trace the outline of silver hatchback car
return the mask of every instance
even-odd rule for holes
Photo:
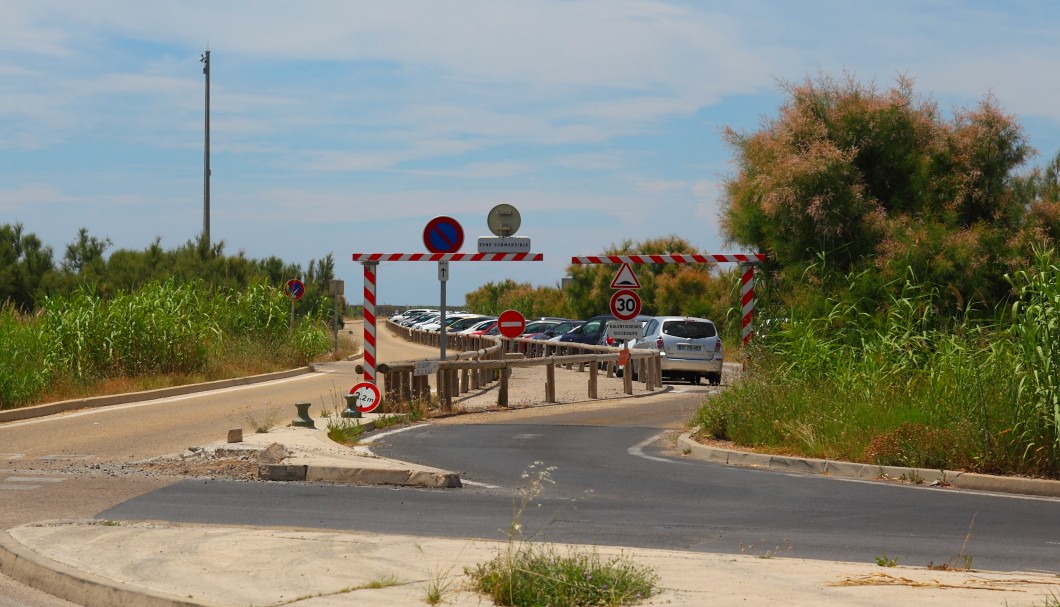
[[[630,343],[630,348],[655,349],[660,350],[663,379],[681,378],[697,385],[703,377],[711,384],[720,385],[724,360],[722,340],[713,322],[705,318],[673,316],[656,316],[648,319],[644,326],[643,336]]]

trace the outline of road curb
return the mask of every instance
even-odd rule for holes
[[[75,410],[100,407],[179,396],[200,392],[254,384],[293,377],[314,372],[315,368],[310,365],[278,372],[244,377],[137,392],[70,400],[0,411],[0,423],[35,418]]]
[[[21,583],[51,595],[78,605],[119,605],[123,607],[221,607],[212,603],[191,602],[183,598],[155,592],[142,588],[129,586],[115,581],[78,570],[65,564],[45,557],[23,545],[5,530],[0,533],[0,571]]]
[[[678,445],[690,455],[700,460],[727,465],[767,469],[775,471],[869,480],[898,480],[920,485],[930,485],[977,491],[1060,498],[1060,481],[989,475],[957,471],[886,466],[808,458],[803,458],[748,452],[704,445],[692,439],[689,432],[678,437]]]

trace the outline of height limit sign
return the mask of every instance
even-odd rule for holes
[[[610,302],[610,311],[613,316],[620,320],[631,320],[637,316],[641,311],[642,302],[638,295],[635,291],[624,289],[615,292],[612,296]]]

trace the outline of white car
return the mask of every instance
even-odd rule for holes
[[[713,322],[705,318],[674,316],[651,316],[644,325],[642,337],[630,342],[629,348],[654,349],[660,352],[663,379],[683,378],[695,385],[704,377],[712,384],[720,385],[724,360],[722,340]]]

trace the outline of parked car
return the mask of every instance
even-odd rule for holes
[[[459,332],[463,334],[476,335],[482,335],[497,325],[497,318],[486,318]]]
[[[582,325],[586,321],[576,320],[564,320],[543,332],[532,336],[533,339],[539,339],[556,340],[564,334]]]
[[[609,314],[591,317],[581,325],[558,337],[555,341],[579,343],[590,345],[618,345],[613,342],[609,344],[606,331],[608,322],[617,320],[615,316]],[[642,322],[646,321],[649,317],[645,316],[637,316],[634,320]]]
[[[533,321],[527,324],[523,332],[519,337],[527,339],[548,339],[557,334],[557,328],[566,323],[570,323],[569,319],[550,319],[552,318]],[[566,332],[566,329],[561,332]]]
[[[450,312],[446,314],[445,323],[447,333],[454,324],[467,318],[481,318],[481,316],[473,314],[457,312]],[[440,314],[428,323],[421,323],[416,326],[421,330],[432,331],[440,331],[441,323],[441,319]]]
[[[713,322],[704,318],[672,316],[656,316],[648,319],[643,330],[643,336],[630,343],[630,348],[641,349],[657,349],[660,353],[663,379],[681,378],[697,385],[703,377],[715,385],[720,385],[724,360],[722,340]]]
[[[477,314],[469,314],[468,316],[456,319],[454,322],[447,324],[447,332],[455,333],[462,332],[467,329],[488,320],[497,320],[494,318]]]

